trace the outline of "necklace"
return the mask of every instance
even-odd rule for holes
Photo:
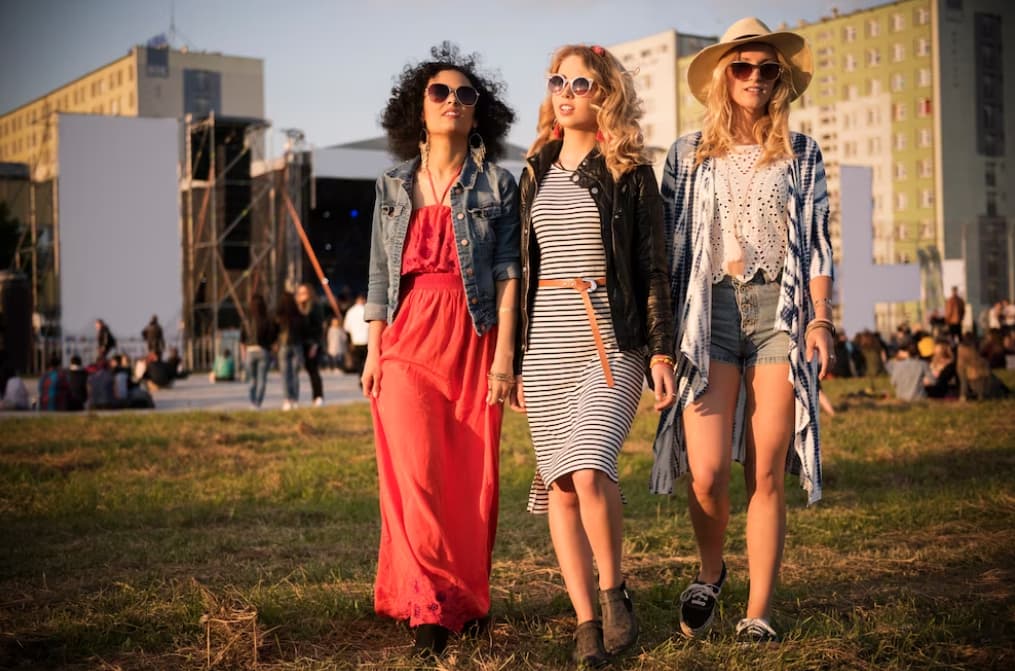
[[[464,167],[464,161],[458,168],[447,184],[443,191],[442,195],[438,198],[431,172],[428,166],[425,169],[430,188],[435,201],[434,204],[439,206],[443,204],[453,184],[461,173]]]

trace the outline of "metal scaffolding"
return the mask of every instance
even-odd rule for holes
[[[185,149],[181,195],[183,211],[183,329],[186,364],[193,369],[209,368],[225,331],[233,332],[247,324],[247,306],[255,293],[261,293],[271,305],[283,285],[286,254],[279,228],[280,188],[286,188],[275,171],[267,170],[255,180],[247,166],[264,162],[264,132],[270,125],[264,120],[218,117],[213,113],[197,121],[188,115],[184,123]],[[249,186],[249,196],[236,208],[236,199],[228,196],[230,188]],[[232,255],[233,262],[227,264],[227,255]],[[236,264],[236,253],[243,261]]]

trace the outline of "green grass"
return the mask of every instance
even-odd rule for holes
[[[409,631],[372,613],[372,579],[379,529],[369,408],[361,404],[320,411],[95,415],[4,419],[0,429],[0,668],[185,669],[212,668],[253,668],[256,632],[258,669],[411,668]],[[830,381],[825,387],[841,412],[824,422],[825,499],[808,508],[794,478],[788,482],[789,534],[773,620],[785,639],[777,648],[745,649],[733,644],[731,631],[747,599],[743,483],[735,472],[733,513],[727,545],[731,578],[714,636],[691,644],[674,635],[678,594],[696,571],[696,554],[683,492],[664,498],[646,492],[656,417],[644,402],[620,463],[626,505],[625,565],[644,629],[638,647],[614,665],[622,669],[1009,669],[1015,661],[1015,402],[900,404],[848,396],[866,385],[862,380]],[[503,436],[501,516],[492,582],[495,622],[488,638],[455,641],[440,669],[567,669],[572,618],[543,520],[523,512],[534,463],[524,417],[508,413]]]

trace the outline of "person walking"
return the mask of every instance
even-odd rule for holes
[[[297,307],[301,317],[300,327],[303,356],[303,363],[310,380],[314,407],[320,407],[324,404],[322,379],[320,374],[321,344],[324,333],[324,320],[323,311],[317,301],[313,287],[308,283],[304,283],[298,286],[295,296]]]
[[[142,331],[141,334],[146,343],[148,353],[155,356],[155,360],[160,361],[165,348],[165,343],[163,330],[158,321],[157,315],[152,315],[150,321]]]
[[[687,74],[690,90],[706,107],[702,131],[680,137],[668,153],[661,188],[666,207],[666,231],[672,242],[672,291],[676,324],[677,404],[661,418],[656,440],[651,490],[670,495],[677,477],[687,473],[689,510],[701,560],[698,575],[681,595],[679,609],[680,631],[687,637],[703,637],[711,624],[728,574],[723,549],[730,512],[729,482],[733,458],[743,463],[747,497],[747,553],[749,592],[746,612],[735,628],[738,638],[748,643],[778,640],[769,618],[786,536],[785,469],[798,472],[811,504],[821,498],[818,383],[834,359],[834,328],[831,320],[832,252],[828,230],[829,208],[821,150],[811,137],[788,131],[789,103],[804,92],[812,76],[811,50],[802,36],[788,31],[773,32],[756,17],[736,21],[716,44],[704,48],[692,59]]]
[[[278,322],[269,317],[266,301],[261,293],[256,293],[251,296],[248,312],[248,318],[241,333],[241,351],[246,371],[246,376],[249,387],[249,398],[252,408],[259,409],[262,405],[266,391],[267,379],[271,361],[271,354],[278,335]]]
[[[516,355],[517,381],[511,406],[527,414],[538,467],[529,495],[529,512],[548,515],[550,535],[576,619],[574,659],[581,665],[599,667],[636,642],[639,628],[622,568],[623,518],[617,461],[640,401],[647,369],[659,410],[673,403],[672,323],[665,252],[662,203],[637,120],[642,115],[632,76],[611,53],[599,46],[567,45],[557,50],[551,59],[546,96],[540,108],[538,131],[520,185],[523,278],[519,351]]]
[[[517,189],[513,176],[492,162],[504,153],[506,133],[515,115],[498,97],[503,85],[478,73],[475,61],[447,43],[432,50],[430,60],[405,68],[381,117],[393,153],[404,162],[386,171],[377,181],[370,254],[369,290],[364,312],[369,325],[368,349],[361,378],[363,393],[370,399],[374,425],[382,523],[374,601],[376,613],[407,622],[414,632],[414,651],[423,658],[442,654],[450,633],[472,628],[489,619],[491,554],[497,525],[499,449],[502,406],[513,384],[513,345],[519,271]]]

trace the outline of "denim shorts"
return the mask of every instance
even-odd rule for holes
[[[732,364],[741,369],[761,364],[788,364],[789,335],[776,327],[778,303],[781,289],[781,277],[772,282],[768,282],[760,270],[751,280],[745,282],[727,275],[712,287],[710,360]]]

